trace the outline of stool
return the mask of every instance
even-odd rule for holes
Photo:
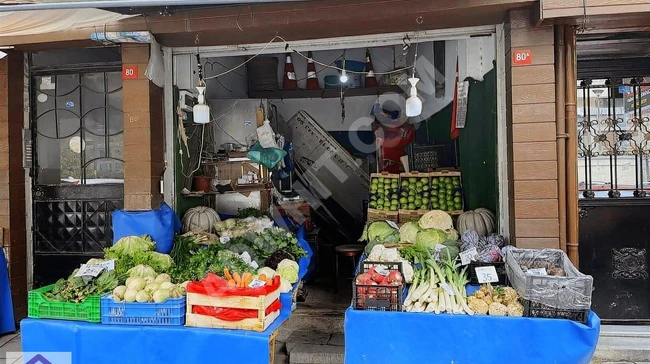
[[[356,268],[357,258],[361,256],[364,250],[365,246],[358,244],[350,244],[346,245],[335,246],[335,250],[336,254],[335,259],[335,276],[334,293],[338,293],[339,269],[339,255],[346,257],[350,257],[352,259],[353,269],[353,273]]]

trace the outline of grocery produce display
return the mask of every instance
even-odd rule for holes
[[[566,277],[569,273],[581,279],[574,267],[568,270],[564,256],[548,250],[541,253],[509,247],[504,237],[494,233],[495,216],[488,209],[478,209],[464,216],[461,235],[455,228],[453,219],[448,211],[434,210],[426,212],[416,221],[405,222],[400,226],[384,221],[368,222],[359,240],[366,243],[362,265],[371,264],[375,267],[371,272],[362,271],[356,276],[354,291],[354,309],[395,311],[396,306],[407,312],[420,313],[442,313],[498,316],[568,318],[579,322],[586,318],[588,313],[565,310],[551,310],[548,305],[529,301],[517,289],[510,287],[504,259],[508,252],[515,252],[517,259],[511,259],[512,264],[523,276],[528,275],[528,281],[545,277]],[[454,190],[454,177],[440,177],[437,190],[441,191]],[[392,264],[400,264],[399,281],[389,278]],[[574,296],[591,289],[591,285],[580,286],[575,283]],[[401,285],[407,290],[403,298],[393,286]],[[478,267],[484,272],[494,268],[492,273],[484,273],[479,278]],[[471,295],[467,293],[471,284],[477,287]],[[545,295],[549,300],[556,294],[546,291]]]
[[[399,175],[395,174],[372,174],[371,176],[369,208],[388,211],[399,211],[400,199]]]
[[[400,173],[401,187],[399,198],[400,210],[428,210],[430,206],[430,200],[432,192],[430,190],[430,181],[427,173],[420,174],[418,173]]]
[[[59,279],[55,284],[52,290],[43,294],[47,300],[55,302],[65,302],[82,303],[88,296],[95,295],[101,295],[114,289],[118,284],[118,278],[116,273],[112,271],[103,271],[96,277],[89,276],[77,277],[75,276],[80,269],[75,269],[67,279]]]
[[[521,317],[524,313],[524,308],[520,301],[520,297],[515,289],[511,287],[494,287],[490,284],[485,284],[480,287],[480,289],[468,297],[468,306],[475,312],[479,314],[487,314],[495,316],[514,316]]]
[[[125,302],[129,303],[134,302],[142,303],[149,302],[153,302],[160,303],[165,301],[169,298],[180,298],[186,294],[185,288],[189,281],[178,284],[172,283],[171,278],[168,274],[164,273],[158,274],[150,267],[145,265],[139,265],[132,268],[128,271],[129,276],[126,280],[124,285],[115,287],[109,297],[115,302]]]
[[[435,175],[431,177],[431,205],[432,209],[458,213],[462,213],[463,207],[463,199],[461,182],[460,177],[460,172],[458,175],[444,176],[437,176]]]

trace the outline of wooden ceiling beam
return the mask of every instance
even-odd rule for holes
[[[150,17],[148,21],[149,27],[162,44],[169,46],[192,46],[198,34],[200,45],[205,46],[267,42],[277,34],[289,40],[307,39],[411,31],[419,29],[437,29],[501,23],[504,19],[507,11],[516,7],[528,6],[535,1],[528,0],[360,0],[353,2],[346,0],[326,0],[309,2],[269,4],[247,7],[224,8],[202,11],[181,12],[165,17]],[[422,17],[422,24],[418,25],[415,20]]]

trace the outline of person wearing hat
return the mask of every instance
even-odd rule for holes
[[[381,103],[377,102],[373,107],[371,114],[375,119],[372,126],[375,136],[375,142],[377,153],[378,171],[382,172],[397,173],[404,171],[400,158],[406,154],[405,147],[414,140],[415,135],[414,126],[407,122],[406,118],[401,118],[401,108],[394,100],[388,100]]]

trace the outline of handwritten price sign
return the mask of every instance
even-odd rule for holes
[[[487,266],[483,267],[476,267],[475,270],[478,280],[479,284],[488,283],[493,283],[499,281],[498,275],[494,266]]]

